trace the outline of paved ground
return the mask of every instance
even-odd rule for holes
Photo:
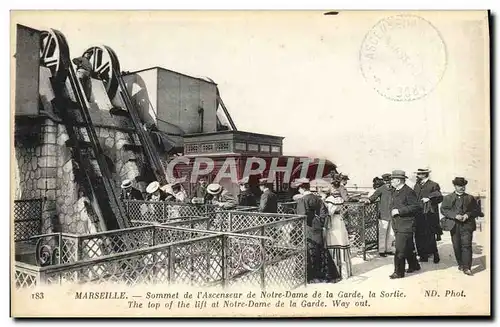
[[[450,278],[470,281],[480,279],[490,274],[486,269],[486,256],[483,245],[488,244],[487,233],[478,231],[474,233],[473,244],[473,264],[472,269],[474,276],[467,276],[457,270],[457,266],[453,252],[453,249],[449,232],[445,232],[441,240],[438,244],[441,260],[440,264],[434,264],[431,257],[428,263],[421,263],[422,269],[415,273],[407,274],[404,280],[399,280],[403,283],[407,280],[413,284],[417,283],[428,284],[433,281]],[[392,281],[388,277],[393,271],[393,256],[389,256],[384,258],[378,256],[377,252],[370,252],[367,257],[367,261],[363,261],[361,257],[352,258],[353,270],[353,276],[346,280],[341,281],[342,284],[364,285],[364,283],[368,283],[372,284],[375,280],[384,283]]]

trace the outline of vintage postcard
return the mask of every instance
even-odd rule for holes
[[[12,317],[295,317],[491,315],[490,166],[490,16],[486,11],[11,11],[11,19],[11,289]]]

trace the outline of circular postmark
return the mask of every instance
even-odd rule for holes
[[[447,57],[445,44],[438,30],[428,21],[418,16],[412,15],[396,15],[380,20],[366,35],[360,48],[360,63],[362,74],[378,93],[393,101],[411,101],[420,99],[432,92],[443,76],[446,69]]]

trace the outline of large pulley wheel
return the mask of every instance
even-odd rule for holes
[[[120,65],[117,57],[114,51],[108,46],[103,45],[101,46],[93,46],[86,50],[83,54],[90,53],[90,62],[92,66],[92,77],[102,80],[110,99],[114,98],[118,89],[118,78],[117,74],[120,74]]]
[[[57,82],[65,82],[68,75],[70,60],[69,48],[66,39],[62,33],[51,28],[50,30],[41,32],[40,37],[40,65],[49,68],[51,71],[53,79]]]

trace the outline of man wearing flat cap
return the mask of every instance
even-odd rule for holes
[[[458,265],[458,269],[467,275],[472,275],[471,267],[472,263],[472,245],[473,233],[476,229],[476,218],[480,215],[481,210],[475,198],[471,195],[465,192],[468,181],[463,177],[457,177],[452,181],[455,191],[444,197],[441,206],[441,213],[445,216],[442,222],[443,230],[450,231],[455,257]]]
[[[260,178],[259,181],[259,187],[262,192],[260,200],[259,211],[265,213],[277,213],[277,195],[271,191],[272,183],[266,178]]]
[[[121,190],[120,199],[123,200],[143,200],[143,197],[141,192],[137,189],[132,186],[132,181],[128,179],[126,179],[122,181],[121,186]]]
[[[442,202],[443,198],[441,193],[439,184],[429,179],[429,175],[431,170],[427,168],[423,169],[422,168],[415,171],[417,179],[414,188],[417,198],[422,209],[421,213],[416,218],[416,227],[415,240],[417,251],[421,262],[427,262],[430,255],[433,255],[433,263],[439,263],[440,259],[436,241],[441,239],[442,231],[439,222],[439,214],[438,205]]]
[[[311,193],[310,188],[310,181],[306,178],[301,178],[294,181],[291,186],[297,189],[302,196],[297,200],[297,214],[306,216],[307,261],[307,282],[334,282],[340,277],[339,273],[334,264],[333,259],[330,253],[325,247],[323,236],[323,229],[325,226],[326,219],[329,215],[328,210],[321,198]],[[293,235],[296,231],[292,231]]]
[[[420,267],[413,252],[414,248],[413,240],[416,227],[415,220],[415,216],[420,212],[421,208],[418,202],[415,192],[405,183],[407,178],[405,172],[401,170],[394,170],[391,175],[391,185],[394,189],[392,193],[391,208],[392,223],[395,234],[395,242],[396,252],[394,258],[394,273],[389,277],[393,279],[405,277],[405,261],[409,262],[409,268],[406,272],[410,273],[421,268]]]
[[[255,197],[253,193],[251,192],[249,184],[249,179],[250,178],[246,177],[238,181],[239,186],[240,188],[240,192],[238,196],[238,202],[239,206],[250,206],[255,207],[257,206],[257,202]]]

